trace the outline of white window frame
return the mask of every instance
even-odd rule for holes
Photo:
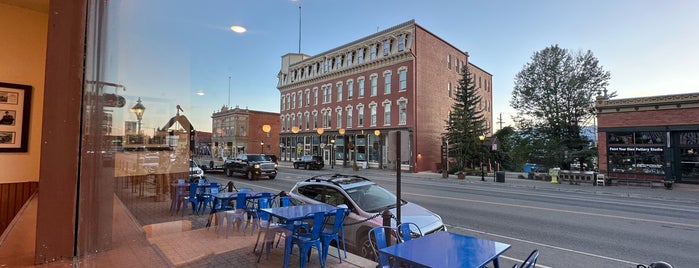
[[[336,84],[337,90],[337,102],[341,102],[343,97],[343,84],[341,81]]]
[[[365,50],[364,48],[360,48],[359,50],[358,48],[357,55],[357,63],[360,64],[364,63],[364,50]]]
[[[384,79],[384,94],[390,94],[391,92],[391,82],[392,72],[389,70],[388,70],[383,73]]]
[[[338,106],[335,110],[336,110],[337,119],[336,128],[342,128],[342,119],[343,121],[342,114],[342,108]]]
[[[389,55],[390,54],[391,46],[391,39],[386,39],[388,40],[384,40],[382,45],[383,47],[383,52],[382,54],[384,57]]]
[[[348,99],[352,99],[353,97],[354,85],[354,81],[352,80],[347,80],[346,82],[348,86],[347,95],[348,93]]]
[[[398,38],[398,51],[401,52],[405,50],[406,35],[404,34],[400,34]]]
[[[314,105],[318,105],[318,88],[316,87],[317,88],[313,88],[314,94]]]
[[[372,60],[372,61],[377,59],[377,44],[372,44],[370,47],[370,60]]]
[[[365,79],[363,76],[358,78],[358,98],[363,98],[365,94],[364,95],[365,87]]]
[[[397,100],[399,112],[399,125],[406,125],[407,123],[407,104],[408,102],[406,98],[402,97]]]
[[[369,96],[377,96],[378,88],[378,75],[374,73],[370,76],[371,90],[371,95]]]
[[[357,125],[358,127],[362,127],[364,122],[364,105],[362,104],[358,105],[357,106],[358,115],[357,120],[358,120]]]
[[[385,100],[382,104],[384,111],[384,126],[388,126],[391,125],[391,110],[392,102],[388,100]]]
[[[407,90],[407,67],[402,67],[398,69],[399,77],[399,92]]]
[[[370,127],[375,127],[377,122],[377,104],[374,102],[373,102],[369,104],[370,112]]]
[[[353,113],[353,107],[350,105],[349,104],[346,108],[347,116],[347,128],[351,128],[352,127]]]

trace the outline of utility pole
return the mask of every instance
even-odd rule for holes
[[[500,131],[502,129],[502,125],[504,122],[502,120],[502,113],[500,113],[499,116],[498,122],[500,127]]]

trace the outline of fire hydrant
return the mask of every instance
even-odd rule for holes
[[[551,184],[558,184],[558,178],[560,170],[560,168],[556,167],[557,168],[553,168],[549,169],[549,174],[551,177]]]

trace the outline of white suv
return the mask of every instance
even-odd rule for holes
[[[346,205],[351,213],[344,219],[345,235],[345,242],[349,251],[367,259],[374,259],[373,253],[368,238],[368,232],[371,228],[383,225],[383,219],[380,214],[387,209],[394,215],[396,214],[396,196],[382,187],[366,178],[354,175],[330,174],[326,175],[320,175],[298,182],[291,190],[289,194],[298,203],[307,203],[311,204],[324,203],[334,206]],[[401,213],[401,222],[412,222],[418,225],[423,235],[442,230],[447,231],[440,216],[416,204],[402,200]],[[396,226],[395,218],[391,218],[391,226]]]

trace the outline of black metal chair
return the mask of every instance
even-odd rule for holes
[[[538,249],[534,249],[530,254],[523,262],[521,265],[521,266],[516,264],[512,267],[515,268],[534,268],[536,267],[536,263],[538,259],[539,254],[539,250]]]

